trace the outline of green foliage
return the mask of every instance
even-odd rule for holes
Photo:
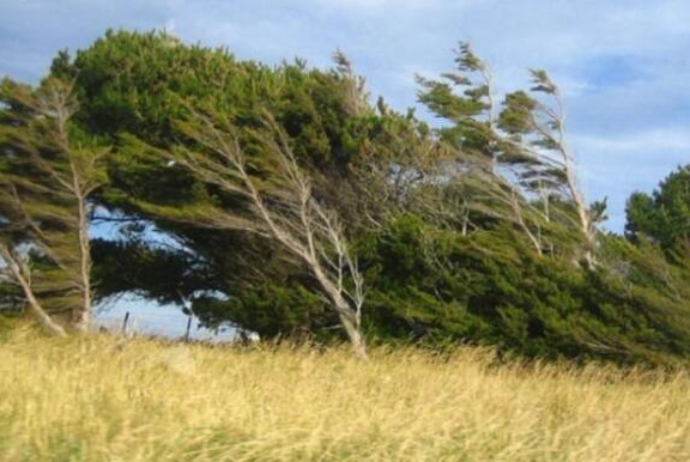
[[[239,217],[249,216],[247,199],[193,175],[182,163],[185,155],[205,148],[194,135],[193,111],[217,115],[241,143],[251,179],[274,207],[281,201],[275,158],[257,136],[267,113],[272,115],[309,180],[315,200],[337,212],[365,277],[364,325],[368,336],[383,342],[417,342],[435,348],[458,342],[496,346],[502,351],[542,358],[594,358],[663,364],[687,360],[690,350],[690,266],[682,259],[666,260],[687,248],[689,172],[686,168],[670,176],[652,197],[636,193],[628,204],[628,234],[634,241],[604,235],[596,242],[599,266],[578,265],[582,238],[573,197],[563,192],[568,179],[556,163],[534,157],[533,149],[558,148],[534,131],[536,122],[551,133],[560,129],[558,119],[543,120],[545,108],[539,97],[557,97],[557,89],[544,71],[533,71],[533,90],[509,93],[500,105],[493,100],[490,72],[467,44],[460,44],[455,70],[438,81],[420,78],[420,101],[448,124],[435,131],[409,113],[397,114],[380,99],[375,108],[368,103],[362,80],[341,53],[336,53],[334,70],[309,69],[302,60],[273,67],[236,59],[226,50],[187,45],[166,33],[110,32],[73,58],[61,52],[53,62],[52,76],[73,82],[80,106],[69,132],[83,149],[75,150],[75,158],[108,142],[107,171],[91,172],[102,186],[91,199],[112,217],[133,220],[118,237],[93,240],[94,275],[100,299],[131,291],[163,303],[191,302],[191,310],[209,325],[225,321],[264,337],[308,337],[325,340],[341,335],[335,318],[305,265],[261,235],[215,226],[209,218],[220,209]],[[26,89],[6,83],[0,113],[1,171],[12,176],[17,187],[35,191],[30,208],[43,223],[62,222],[74,211],[45,192],[52,185],[45,175],[9,152],[40,150],[19,121],[31,112],[12,96]],[[605,218],[604,202],[588,207],[589,217],[595,224]],[[49,275],[57,266],[36,254],[31,264]],[[153,243],[151,227],[167,237],[169,244]],[[25,230],[10,237],[23,243]],[[75,252],[72,241],[63,254]],[[4,213],[10,201],[0,200]]]
[[[530,123],[530,116],[536,107],[536,103],[528,94],[523,91],[518,91],[506,95],[505,101],[505,108],[501,113],[499,117],[499,127],[508,133],[517,135],[529,133],[533,129]]]
[[[389,111],[380,115],[367,105],[360,78],[355,77],[342,55],[333,71],[308,70],[302,61],[271,68],[252,62],[238,62],[226,51],[183,45],[165,34],[110,32],[90,48],[79,52],[72,63],[61,54],[53,71],[73,75],[82,103],[79,118],[84,129],[111,139],[115,146],[109,163],[110,185],[99,198],[100,205],[155,221],[156,226],[190,248],[213,272],[204,284],[198,281],[186,285],[203,290],[215,290],[235,296],[255,277],[247,262],[269,275],[301,274],[304,269],[266,241],[246,246],[247,240],[227,231],[217,231],[205,221],[218,208],[240,211],[248,206],[244,199],[202,182],[171,161],[170,153],[199,149],[189,135],[190,108],[217,113],[233,125],[247,155],[247,166],[258,189],[270,188],[275,179],[271,160],[254,135],[267,110],[289,137],[290,145],[302,167],[310,173],[315,197],[333,206],[350,230],[365,229],[367,220],[380,218],[387,204],[379,198],[387,194],[384,177],[394,162],[400,165],[417,161],[414,143],[421,144],[416,121]],[[122,281],[123,269],[104,253],[96,252],[99,279],[121,281],[116,284],[103,283],[104,287],[124,287],[138,278]],[[353,182],[355,176],[366,177],[372,181]],[[185,262],[187,254],[179,251],[180,262]],[[158,289],[146,292],[159,299]],[[278,259],[273,266],[266,259]]]
[[[633,193],[628,201],[626,209],[627,218],[626,231],[627,236],[634,240],[643,235],[657,242],[670,254],[679,253],[682,258],[687,258],[690,247],[690,167],[686,166],[672,173],[660,183],[659,187],[651,196],[640,192]]]
[[[371,172],[374,165],[385,171],[394,159],[410,157],[410,148],[396,149],[416,136],[417,122],[390,111],[379,116],[366,102],[360,81],[342,61],[334,70],[308,69],[302,60],[270,67],[251,61],[238,61],[224,49],[212,49],[187,45],[164,33],[137,33],[109,31],[89,48],[78,52],[72,62],[62,53],[55,61],[52,71],[58,75],[73,76],[81,105],[78,119],[83,129],[110,139],[114,146],[109,169],[112,184],[103,194],[102,205],[149,216],[156,215],[142,211],[141,202],[191,209],[228,200],[211,187],[202,185],[183,168],[169,167],[169,161],[158,150],[173,150],[191,143],[178,127],[189,117],[189,106],[220,113],[237,128],[239,137],[247,143],[246,150],[251,157],[250,165],[258,176],[265,175],[265,161],[258,147],[252,147],[251,131],[258,129],[265,113],[269,112],[290,137],[292,147],[301,165],[312,172],[317,195],[340,207],[339,213],[354,226],[362,220],[362,209],[361,191],[356,190],[351,179],[355,172]],[[172,225],[160,223],[166,230],[177,231]],[[348,201],[340,200],[346,194]]]
[[[300,284],[290,283],[283,285],[268,282],[245,287],[238,296],[226,300],[210,297],[200,297],[195,300],[193,310],[209,323],[229,320],[246,330],[259,333],[264,338],[288,337],[292,339],[317,335],[323,337],[327,337],[327,328],[338,328],[338,321],[326,311],[327,302]],[[331,325],[325,325],[330,320]]]
[[[98,283],[98,295],[101,299],[127,292],[138,293],[161,304],[180,303],[197,290],[212,290],[210,270],[201,259],[188,252],[161,246],[153,246],[139,238],[118,240],[108,240],[100,238],[92,240],[92,256],[98,263],[94,270],[94,278]]]
[[[11,266],[7,260],[13,260],[21,266],[26,283],[22,285],[14,272],[11,280],[23,289],[25,298],[29,286],[45,311],[62,315],[69,320],[78,316],[90,302],[88,231],[89,200],[92,193],[107,183],[107,176],[102,160],[109,150],[99,145],[98,139],[86,134],[71,122],[71,117],[77,109],[70,85],[55,78],[46,78],[37,89],[5,79],[0,85],[0,244],[3,248],[4,270]]]
[[[456,72],[442,74],[442,80],[418,79],[422,88],[419,94],[419,102],[427,106],[432,113],[450,123],[436,130],[440,141],[450,146],[454,155],[444,174],[453,177],[449,182],[454,189],[459,183],[463,193],[464,230],[471,224],[473,228],[487,229],[485,224],[508,223],[528,236],[537,253],[581,254],[589,261],[595,232],[594,226],[604,215],[603,203],[589,211],[578,188],[572,165],[572,157],[564,143],[562,107],[557,87],[544,71],[531,71],[533,87],[529,91],[519,90],[507,94],[502,102],[497,101],[491,71],[466,42],[461,44],[456,57]],[[542,101],[544,95],[552,99],[549,103]]]
[[[684,356],[690,353],[690,293],[682,285],[682,272],[666,262],[661,254],[652,247],[637,248],[618,238],[608,238],[604,248],[608,261],[631,269],[623,276],[614,269],[603,268],[592,271],[574,267],[566,261],[538,257],[508,228],[478,233],[469,240],[451,232],[431,228],[415,217],[408,216],[397,219],[384,233],[371,236],[362,245],[361,259],[369,286],[367,315],[370,329],[385,338],[406,338],[440,346],[451,340],[499,346],[504,350],[537,357],[606,358],[624,362],[673,362],[675,355]]]

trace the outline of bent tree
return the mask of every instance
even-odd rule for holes
[[[247,131],[253,157],[248,151],[228,117],[213,111],[203,111],[187,106],[192,116],[187,120],[176,123],[192,144],[159,154],[170,159],[169,166],[179,163],[187,169],[199,180],[226,195],[240,199],[244,206],[206,206],[194,209],[174,208],[142,204],[144,208],[171,219],[222,230],[244,231],[257,234],[277,244],[300,261],[317,283],[320,292],[339,319],[356,355],[363,358],[367,356],[365,340],[362,334],[361,324],[364,299],[363,278],[349,246],[342,226],[335,213],[314,196],[308,175],[300,167],[287,136],[268,112],[264,114],[261,128]]]
[[[602,215],[602,203],[588,205],[579,185],[576,173],[575,155],[567,145],[564,106],[559,89],[545,71],[531,70],[532,86],[529,92],[521,90],[506,94],[499,104],[490,67],[476,54],[468,43],[461,43],[456,58],[457,72],[442,74],[443,80],[418,79],[421,86],[419,100],[435,114],[452,123],[438,130],[441,140],[457,149],[464,164],[456,180],[466,185],[465,190],[476,192],[465,199],[479,215],[484,215],[488,205],[493,217],[513,223],[525,234],[540,256],[546,248],[552,251],[554,238],[547,240],[549,234],[564,234],[560,229],[577,236],[579,254],[591,265],[595,262],[593,253],[596,247],[597,223]]]
[[[96,145],[73,128],[70,121],[78,107],[70,84],[52,78],[45,81],[36,89],[7,80],[0,85],[0,101],[4,106],[0,111],[0,255],[3,260],[3,278],[18,287],[28,307],[48,330],[59,335],[65,335],[64,325],[76,331],[86,331],[90,324],[93,299],[91,275],[91,256],[89,236],[90,196],[107,181],[103,160],[108,149]]]

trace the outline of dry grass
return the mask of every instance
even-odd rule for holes
[[[478,350],[464,350],[444,360],[419,351],[376,351],[368,363],[355,360],[345,348],[318,352],[310,349],[236,350],[135,340],[122,347],[117,338],[97,336],[84,339],[52,340],[21,330],[0,341],[0,460],[5,461],[291,461],[328,460],[435,461],[690,461],[690,378],[682,374],[668,377],[646,373],[618,371],[594,366],[582,369],[542,366],[528,369],[518,366],[491,367],[491,358]]]

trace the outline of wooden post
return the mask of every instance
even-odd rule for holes
[[[130,315],[130,313],[131,312],[127,311],[123,320],[122,327],[122,334],[126,335],[127,333],[127,327]]]
[[[188,317],[188,319],[186,331],[184,339],[186,342],[189,341],[190,333],[192,322],[192,314],[190,313]]]

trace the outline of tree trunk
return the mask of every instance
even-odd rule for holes
[[[41,325],[52,334],[61,337],[66,337],[67,334],[63,327],[54,321],[51,316],[47,314],[35,297],[32,290],[26,285],[26,281],[23,279],[19,282],[24,291],[27,302],[31,310],[38,319]]]
[[[333,304],[335,310],[338,314],[340,321],[344,328],[354,352],[360,358],[367,359],[366,343],[361,331],[360,319],[358,314],[343,296],[341,292],[331,281],[326,275],[317,261],[313,261],[307,260],[318,282]]]
[[[344,327],[353,351],[358,358],[366,360],[368,356],[366,347],[366,343],[362,335],[360,327],[354,322],[346,314],[339,312],[340,321]]]
[[[40,303],[36,298],[30,283],[22,270],[20,263],[15,260],[15,255],[6,246],[0,246],[0,252],[6,264],[10,270],[15,281],[22,289],[27,303],[31,311],[36,317],[41,325],[49,332],[54,335],[64,338],[67,334],[63,327],[54,321],[50,315],[45,311]]]
[[[91,251],[89,233],[88,205],[80,184],[79,176],[73,162],[72,165],[73,186],[77,201],[78,209],[78,235],[80,259],[80,284],[83,298],[81,306],[76,307],[73,316],[74,329],[81,332],[87,332],[90,326],[91,320],[92,297],[91,288]]]

